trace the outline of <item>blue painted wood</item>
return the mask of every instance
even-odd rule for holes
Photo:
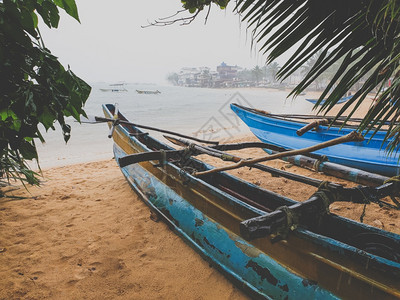
[[[306,132],[300,138],[296,133],[297,130],[303,127],[306,123],[281,118],[273,117],[239,106],[235,104],[231,104],[231,108],[243,121],[249,128],[261,141],[273,144],[288,149],[299,149],[308,147],[348,134],[355,129],[345,127],[341,129],[338,127],[318,126],[318,129]],[[364,142],[350,142],[315,151],[315,154],[324,155],[332,162],[387,176],[395,176],[400,174],[399,158],[399,154],[388,155],[384,150],[388,144],[382,142],[387,132],[383,131],[378,131],[371,139],[372,133],[366,133]]]
[[[278,299],[329,299],[338,297],[317,284],[292,272],[252,244],[245,241],[239,236],[195,207],[183,197],[182,186],[166,184],[166,178],[186,182],[186,189],[202,190],[207,189],[215,198],[228,204],[233,211],[241,211],[252,217],[261,215],[265,212],[253,207],[222,191],[217,187],[223,184],[230,186],[232,190],[242,193],[253,200],[262,203],[267,199],[271,211],[282,205],[293,205],[294,201],[224,173],[217,173],[202,180],[194,177],[169,162],[163,168],[166,176],[161,179],[139,164],[130,165],[121,169],[130,184],[149,206],[160,214],[176,231],[184,240],[228,277],[255,297]],[[324,248],[331,253],[345,257],[355,264],[400,280],[400,262],[396,259],[392,260],[363,250],[362,244],[356,242],[357,237],[367,234],[386,239],[395,252],[400,250],[400,236],[391,233],[333,215],[326,215],[319,229],[314,232],[301,227],[293,231],[293,235],[318,247]],[[115,134],[126,139],[135,151],[144,152],[153,151],[149,148],[170,150],[172,148],[148,136],[128,136],[132,129],[141,133],[137,128],[118,125]],[[209,166],[195,159],[190,159],[190,165],[198,169],[209,169]],[[115,144],[114,149],[116,159],[125,156],[127,152]],[[106,117],[112,117],[113,105],[108,105],[104,107]],[[347,286],[350,281],[343,279]]]
[[[341,104],[346,102],[353,97],[352,95],[350,96],[344,97],[340,99],[339,100],[336,104]],[[317,103],[319,99],[304,99],[313,104],[316,104]],[[319,105],[323,105],[325,103],[326,99],[323,99]]]
[[[215,265],[232,279],[251,291],[253,295],[269,299],[312,299],[338,299],[336,296],[314,284],[305,285],[306,279],[296,275],[278,263],[238,236],[214,221],[192,206],[178,194],[149,173],[138,164],[134,164],[121,169],[130,184],[142,197],[148,205],[164,216],[180,236],[184,239],[204,257]],[[114,153],[116,158],[127,155],[120,147],[114,144]]]

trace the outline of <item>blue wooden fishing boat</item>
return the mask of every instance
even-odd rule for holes
[[[247,125],[254,135],[262,141],[277,145],[287,149],[300,149],[342,136],[354,131],[354,126],[348,126],[341,128],[338,126],[326,126],[320,125],[299,137],[296,132],[308,124],[299,119],[294,115],[274,115],[258,110],[241,106],[236,104],[231,104],[231,108],[243,121]],[[387,132],[383,131],[379,131],[371,138],[372,133],[366,134],[364,142],[351,142],[338,145],[316,151],[315,153],[327,157],[330,162],[336,163],[363,170],[388,176],[394,176],[399,175],[400,171],[399,158],[399,154],[388,155],[385,151],[387,144],[382,142]],[[309,116],[310,119],[318,117],[315,116]],[[300,118],[305,116],[297,116]]]
[[[346,102],[352,98],[352,95],[344,97],[340,98],[336,104],[341,104]],[[308,98],[304,99],[313,104],[316,104],[317,103],[319,99],[306,99]],[[323,105],[325,103],[326,99],[323,99],[319,105]]]
[[[170,155],[174,149],[152,137],[127,121],[120,113],[115,111],[115,106],[109,104],[103,106],[106,121],[111,119],[115,158],[120,165],[123,159],[134,154],[149,155],[160,152],[162,159],[152,159],[121,166],[121,170],[126,179],[147,205],[162,218],[192,247],[215,267],[254,298],[271,299],[336,299],[340,298],[357,299],[391,299],[400,297],[400,236],[330,214],[323,213],[317,218],[305,218],[283,239],[274,240],[266,235],[253,239],[246,240],[243,236],[243,225],[247,222],[270,213],[283,211],[282,207],[301,206],[297,202],[249,183],[223,172],[211,174],[200,178],[192,176],[190,171],[208,170],[212,167],[192,157],[189,148],[180,159],[172,159]],[[312,209],[310,213],[317,215]]]

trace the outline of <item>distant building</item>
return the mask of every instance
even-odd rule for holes
[[[178,74],[178,85],[182,86],[193,87],[213,87],[213,81],[218,77],[218,73],[212,71],[207,67],[201,67],[197,68],[191,67],[182,68]]]
[[[240,86],[240,82],[238,78],[238,71],[242,69],[237,66],[229,66],[224,62],[218,66],[216,71],[211,70],[209,67],[185,67],[180,70],[177,74],[177,85],[181,86],[192,87],[207,87],[211,88],[226,87],[233,87]]]
[[[222,62],[221,65],[217,66],[217,71],[221,80],[224,81],[233,81],[236,77],[237,79],[237,75],[239,68],[238,66],[230,66],[228,65],[224,62]]]
[[[281,82],[277,82],[272,80],[267,76],[265,67],[259,68],[263,72],[257,79],[254,75],[256,68],[250,69],[242,68],[236,65],[232,66],[228,65],[224,62],[223,62],[215,68],[217,70],[212,70],[208,67],[182,67],[179,72],[170,74],[171,79],[168,79],[172,84],[180,86],[191,87],[216,88],[252,87],[271,88],[293,88],[302,81],[303,77],[300,71],[296,71],[287,78]]]
[[[186,68],[182,68],[178,74],[179,78],[178,81],[178,85],[183,86],[196,86],[197,84],[197,77],[199,76],[200,72],[197,68],[191,67],[184,67]]]

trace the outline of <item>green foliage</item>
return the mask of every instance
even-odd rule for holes
[[[243,81],[252,81],[253,79],[253,77],[252,70],[249,70],[245,68],[245,69],[240,70],[237,75],[240,80]]]
[[[266,66],[266,70],[267,76],[274,84],[277,80],[276,79],[276,77],[279,71],[280,67],[278,63],[276,62],[272,62]]]
[[[212,2],[213,3],[217,4],[221,9],[227,8],[226,7],[230,0],[193,0],[183,1],[185,0],[181,1],[183,3],[183,7],[191,13],[195,13],[200,11],[204,9],[205,6],[210,6]]]
[[[263,72],[261,68],[258,65],[256,66],[252,69],[252,74],[253,78],[257,83],[261,80],[263,76]]]
[[[58,7],[62,8],[70,15],[79,21],[77,9],[74,0],[4,0],[0,5],[0,78],[2,78],[0,82],[0,174],[9,178],[17,178],[32,184],[39,184],[35,174],[27,166],[25,160],[38,159],[34,139],[38,138],[43,142],[43,138],[38,128],[39,123],[43,125],[46,130],[53,129],[56,122],[60,124],[66,143],[69,139],[71,128],[65,121],[65,116],[71,116],[79,121],[80,115],[84,115],[83,106],[90,93],[90,87],[70,70],[64,68],[43,44],[38,27],[38,14],[49,28],[57,27],[60,19]]]
[[[303,81],[293,90],[291,94],[299,94],[314,82],[334,65],[340,63],[319,99],[328,98],[320,107],[320,111],[326,113],[353,87],[360,81],[364,82],[337,115],[341,115],[354,103],[354,108],[348,116],[350,118],[370,92],[377,92],[379,97],[376,103],[360,125],[359,130],[379,130],[385,121],[391,121],[386,139],[392,138],[388,151],[399,150],[400,142],[400,127],[399,123],[400,112],[400,1],[396,0],[325,1],[311,0],[236,0],[235,9],[252,30],[253,40],[260,45],[260,51],[267,55],[267,63],[272,62],[291,49],[295,49],[294,53],[281,68],[277,75],[282,81],[301,68],[307,61],[318,53],[316,60],[305,76]],[[195,6],[199,10],[212,3],[219,4],[217,0],[210,1],[191,1],[189,6],[183,6],[194,11]],[[384,90],[385,85],[391,79],[393,84]],[[229,1],[225,1],[222,6],[226,6]]]
[[[167,80],[167,81],[174,85],[178,85],[179,75],[176,73],[170,73],[169,75],[168,73]]]
[[[278,73],[278,77],[284,79],[301,67],[308,60],[318,53],[315,62],[303,80],[292,93],[298,94],[316,80],[335,63],[342,60],[341,64],[323,93],[321,99],[328,95],[327,100],[321,107],[321,111],[328,112],[360,79],[365,78],[365,82],[356,92],[351,100],[347,102],[339,113],[340,116],[351,104],[355,103],[354,110],[350,113],[349,118],[369,93],[384,86],[390,78],[398,78],[399,58],[400,2],[391,0],[369,0],[349,2],[343,1],[266,1],[238,0],[236,8],[253,29],[253,35],[255,39],[261,46],[261,50],[267,54],[269,63],[290,49],[296,46],[296,51]],[[370,111],[360,126],[359,130],[376,130],[380,128],[383,121],[396,121],[395,115],[398,111],[400,105],[394,105],[392,100],[400,97],[400,82],[395,79],[393,85],[380,95],[377,104]],[[387,136],[394,135],[393,141],[389,150],[393,150],[397,147],[400,135],[400,129],[392,125]]]

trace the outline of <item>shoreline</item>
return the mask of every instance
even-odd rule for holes
[[[267,88],[247,88],[225,89],[221,91],[217,89],[182,88],[186,91],[174,87],[169,89],[165,87],[163,91],[163,98],[157,97],[142,97],[134,92],[114,95],[124,113],[131,121],[156,127],[160,127],[190,135],[195,135],[199,132],[199,136],[214,138],[220,136],[231,139],[251,134],[247,128],[230,110],[228,103],[236,102],[276,113],[311,113],[315,115],[315,111],[311,111],[312,104],[306,101],[304,97],[315,98],[319,96],[320,92],[308,92],[306,96],[298,96],[295,100],[286,97],[290,90],[282,90]],[[46,132],[43,128],[42,133],[48,143],[42,144],[37,140],[37,146],[40,165],[42,169],[90,161],[98,161],[112,156],[112,145],[111,140],[107,139],[108,128],[106,124],[79,124],[71,118],[67,119],[67,123],[72,126],[71,138],[65,145],[60,128],[55,131],[50,130]],[[109,96],[95,88],[87,102],[85,109],[89,115],[103,115],[101,105],[110,101]],[[215,133],[207,130],[211,128],[218,129]],[[29,164],[37,170],[35,162]],[[192,114],[195,109],[197,116]],[[205,101],[204,105],[198,104]],[[187,99],[190,94],[191,98]]]

